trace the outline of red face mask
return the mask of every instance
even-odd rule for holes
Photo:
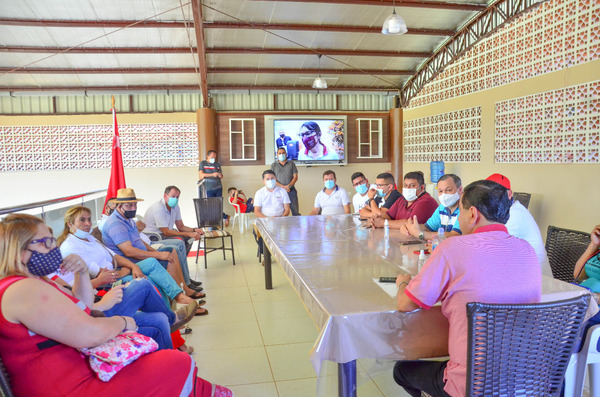
[[[318,141],[317,135],[311,135],[313,136],[304,137],[302,140],[305,147],[309,150],[313,149],[316,145]]]

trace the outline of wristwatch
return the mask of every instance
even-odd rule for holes
[[[418,237],[420,240],[425,240],[424,230],[423,232],[422,230]]]

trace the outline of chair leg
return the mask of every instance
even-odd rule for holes
[[[226,260],[225,245],[224,241],[224,237],[222,237],[222,248],[221,246],[223,254],[223,259]]]
[[[196,256],[196,262],[195,260],[196,265],[198,264],[198,260],[200,247],[200,242],[203,241],[202,237],[199,241],[198,239],[198,244]],[[203,245],[204,247],[204,244]]]
[[[588,365],[590,383],[589,381],[590,391],[590,397],[600,397],[600,363],[594,363]]]
[[[235,267],[235,258],[234,249],[233,240],[233,236],[230,235],[229,238],[230,236],[230,240],[232,255],[233,264]]]
[[[204,247],[204,259],[205,269],[207,269],[207,251],[206,242],[205,240]]]
[[[240,234],[242,234],[244,229],[244,225],[246,216],[245,214],[241,214],[239,215],[240,217],[239,226],[240,230]]]

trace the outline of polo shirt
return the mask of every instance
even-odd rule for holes
[[[509,234],[527,241],[532,246],[536,253],[539,263],[544,266],[548,262],[545,247],[542,238],[540,230],[535,220],[528,210],[518,201],[514,200],[510,208],[509,219],[506,224]]]
[[[288,160],[283,166],[277,160],[271,164],[271,170],[275,173],[276,179],[280,184],[284,185],[288,185],[293,179],[294,175],[298,174],[297,168],[294,162]]]
[[[286,191],[282,188],[277,186],[271,191],[265,186],[257,191],[254,198],[254,207],[260,207],[260,211],[266,216],[279,216],[283,215],[285,209],[283,204],[289,204],[290,200]]]
[[[199,167],[199,171],[201,171],[208,174],[216,172],[222,172],[220,163],[216,161],[212,164],[206,160],[201,160]],[[218,190],[216,189],[222,188],[221,178],[217,177],[204,177],[205,182],[204,183],[207,191],[214,190]]]
[[[358,213],[361,209],[365,207],[366,202],[369,198],[367,192],[363,195],[357,192],[353,197],[352,199],[352,203],[354,208],[354,212]]]
[[[105,246],[114,252],[119,255],[124,256],[123,252],[118,247],[118,245],[126,241],[130,241],[133,247],[147,251],[146,247],[140,238],[140,234],[135,223],[123,217],[116,209],[105,222],[102,231],[102,239]]]
[[[460,211],[458,206],[451,214],[448,208],[440,204],[425,224],[425,227],[430,231],[437,231],[440,227],[444,228],[445,232],[455,231],[461,234],[458,218]]]
[[[504,225],[494,224],[477,228],[472,234],[445,239],[432,253],[420,272],[411,280],[405,290],[405,295],[422,308],[429,309],[440,300],[442,312],[449,322],[449,330],[448,345],[450,358],[444,373],[445,391],[452,396],[465,396],[468,331],[466,308],[467,302],[504,303],[508,304],[535,303],[541,300],[541,272],[534,250],[526,241],[510,235]]]
[[[163,198],[148,208],[144,216],[143,221],[146,225],[145,232],[161,233],[160,228],[167,228],[171,230],[174,230],[175,221],[182,220],[181,213],[179,205],[177,205],[169,211]]]
[[[387,213],[393,220],[412,218],[415,214],[417,217],[418,223],[423,224],[431,217],[438,206],[438,203],[426,192],[419,196],[409,207],[407,201],[403,196],[396,201],[388,211]]]
[[[334,191],[329,195],[325,192],[325,188],[317,193],[315,198],[314,207],[322,209],[321,214],[324,215],[334,215],[345,214],[344,205],[350,204],[350,200],[346,191],[346,190],[336,185]]]

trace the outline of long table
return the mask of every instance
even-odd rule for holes
[[[356,358],[373,358],[395,360],[439,357],[447,355],[448,324],[439,307],[407,313],[396,312],[396,301],[374,282],[373,278],[409,273],[415,276],[418,271],[418,256],[413,252],[421,247],[417,244],[409,244],[415,240],[402,236],[399,231],[391,230],[389,238],[385,238],[383,229],[364,228],[356,215],[308,216],[258,219],[256,225],[264,240],[265,274],[265,287],[272,290],[271,265],[272,257],[280,264],[321,332],[311,352],[311,361],[318,376],[324,359],[338,363],[339,396],[356,396]],[[564,299],[588,292],[582,288],[543,276],[542,301],[548,301]],[[598,309],[593,301],[587,313],[594,314]]]

